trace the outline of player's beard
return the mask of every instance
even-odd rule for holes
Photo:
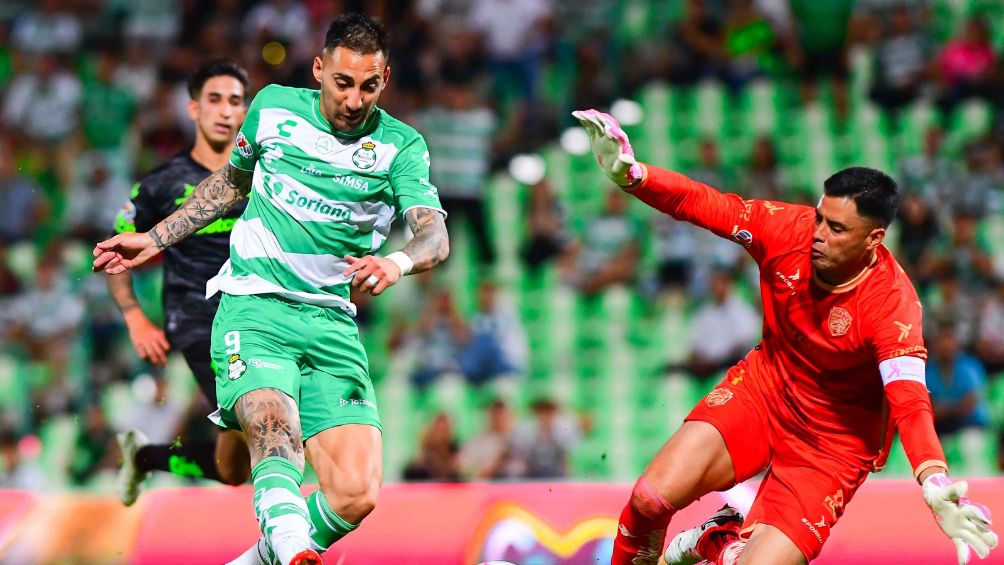
[[[221,138],[215,138],[201,125],[198,125],[199,133],[206,141],[214,153],[220,154],[228,151],[229,148],[232,143],[236,134],[224,136]]]

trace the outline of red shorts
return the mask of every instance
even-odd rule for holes
[[[810,561],[816,558],[847,503],[869,474],[855,465],[843,462],[831,452],[821,450],[810,441],[819,435],[797,434],[785,429],[776,414],[770,416],[758,382],[739,365],[730,369],[725,379],[692,410],[685,420],[709,422],[721,433],[733,463],[737,483],[745,481],[769,468],[743,525],[741,536],[748,538],[756,524],[768,524],[781,530]]]

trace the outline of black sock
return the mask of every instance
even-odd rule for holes
[[[216,465],[215,452],[215,442],[202,440],[196,441],[176,442],[172,444],[152,444],[141,447],[136,453],[135,462],[138,469],[142,471],[160,471],[169,472],[178,476],[203,478],[223,482]]]

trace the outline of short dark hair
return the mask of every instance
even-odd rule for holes
[[[330,25],[326,34],[324,47],[324,51],[331,51],[338,47],[343,47],[355,52],[365,54],[382,53],[386,59],[389,55],[390,39],[388,33],[379,20],[360,14],[352,13],[337,17]]]
[[[852,199],[855,203],[859,214],[879,221],[883,227],[888,227],[894,218],[899,208],[899,193],[897,184],[890,176],[878,170],[865,167],[849,167],[829,177],[824,183],[824,194],[833,197],[847,197]]]
[[[212,78],[219,76],[231,76],[238,80],[246,91],[249,85],[249,80],[247,72],[234,60],[227,58],[210,60],[202,64],[190,75],[187,84],[188,91],[192,100],[197,100],[206,82]]]

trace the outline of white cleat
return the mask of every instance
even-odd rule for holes
[[[280,565],[271,549],[268,545],[264,537],[260,537],[257,542],[246,551],[235,559],[225,565]]]
[[[667,565],[693,565],[704,560],[697,552],[698,543],[704,535],[709,535],[714,532],[729,531],[738,532],[744,519],[741,513],[736,508],[726,505],[715,514],[702,525],[682,532],[676,535],[669,544],[664,554],[664,558]]]
[[[140,471],[137,467],[135,458],[138,450],[150,442],[140,430],[129,430],[129,431],[117,434],[116,438],[119,445],[122,457],[122,466],[119,471],[117,485],[120,500],[126,506],[133,506],[139,495],[143,484],[149,473]]]

